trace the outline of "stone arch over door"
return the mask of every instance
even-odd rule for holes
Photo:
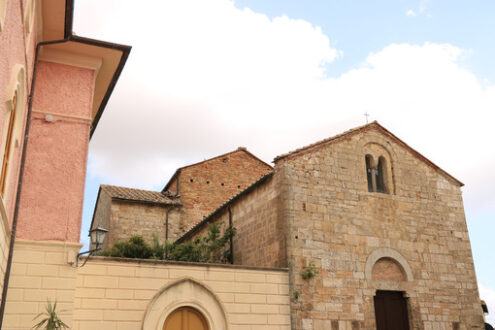
[[[373,268],[378,261],[382,259],[390,259],[399,265],[404,273],[406,283],[413,281],[413,276],[412,271],[406,259],[397,251],[393,249],[389,248],[380,248],[375,250],[368,256],[365,267],[365,276],[368,281],[373,280]]]
[[[203,284],[193,279],[188,278],[184,278],[164,286],[152,299],[146,309],[142,325],[142,330],[162,330],[167,317],[176,310],[183,307],[190,307],[200,312],[204,317],[208,325],[209,329],[228,330],[226,317],[223,306],[220,301],[212,291]]]
[[[378,329],[379,315],[383,316],[384,306],[388,308],[391,301],[400,304],[394,304],[394,310],[397,314],[397,308],[400,305],[400,314],[403,322],[402,326],[396,329],[411,329],[417,327],[421,319],[419,315],[415,313],[413,306],[417,306],[414,300],[417,296],[413,274],[412,270],[408,262],[402,254],[396,250],[388,247],[382,247],[374,250],[368,255],[365,266],[365,277],[368,289],[370,289],[370,295],[364,298],[368,309],[365,323],[367,328],[371,328]],[[379,318],[382,323],[384,318]],[[390,328],[389,323],[385,328]]]

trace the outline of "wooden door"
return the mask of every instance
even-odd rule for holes
[[[209,330],[205,319],[202,314],[198,311],[192,308],[188,307],[183,307],[176,310],[169,315],[164,323],[163,330]]]
[[[376,326],[377,330],[409,330],[409,324],[406,299],[403,296],[402,292],[390,291],[377,291],[376,295],[374,299],[375,308]]]

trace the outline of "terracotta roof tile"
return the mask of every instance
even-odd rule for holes
[[[121,200],[143,202],[156,204],[171,205],[180,205],[180,200],[169,197],[164,193],[153,191],[130,188],[117,186],[107,185],[101,185],[101,189],[109,194],[112,198]]]

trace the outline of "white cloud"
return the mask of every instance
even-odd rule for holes
[[[495,290],[480,283],[479,286],[480,295],[480,299],[484,300],[487,304],[489,313],[486,317],[486,322],[492,325],[493,326],[495,326]]]
[[[83,35],[132,44],[133,52],[90,145],[90,173],[104,177],[109,183],[145,187],[160,187],[177,167],[244,146],[268,162],[277,155],[364,123],[365,111],[413,147],[466,184],[464,197],[466,204],[478,207],[495,204],[495,151],[485,147],[487,141],[495,141],[495,132],[491,127],[495,119],[495,85],[479,79],[462,65],[470,53],[452,45],[426,43],[422,45],[394,44],[368,56],[362,64],[338,77],[327,77],[323,64],[333,65],[340,53],[320,29],[303,20],[296,20],[283,16],[272,19],[247,9],[238,9],[228,0],[158,1],[152,11],[149,6],[133,6],[135,2],[119,0],[119,7],[99,9],[105,12],[112,11],[112,21],[108,21],[109,16],[80,22],[76,19],[76,30]],[[89,7],[76,8],[76,13],[90,15],[92,1],[82,2]]]
[[[414,17],[418,15],[412,10],[410,9],[406,12],[406,16]]]
[[[429,0],[421,0],[419,3],[418,10],[416,11],[410,9],[406,12],[406,16],[413,17],[414,17],[418,16],[422,14],[426,11]],[[428,13],[426,16],[429,18],[433,17]]]

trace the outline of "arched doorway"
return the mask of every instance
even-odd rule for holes
[[[169,317],[182,308],[188,308],[193,310],[199,314],[205,322],[206,326],[198,329],[215,330],[228,330],[227,323],[223,305],[216,295],[207,287],[203,284],[193,279],[187,278],[183,278],[174,282],[169,283],[157,292],[148,305],[142,322],[141,330],[158,330],[169,329],[164,327],[168,321]]]
[[[208,330],[208,326],[206,321],[202,314],[194,308],[188,307],[181,307],[172,312],[167,318],[163,326],[163,330]]]

